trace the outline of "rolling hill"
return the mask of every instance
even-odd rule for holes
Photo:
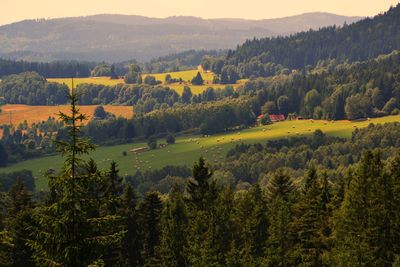
[[[332,25],[341,25],[345,23],[352,23],[360,19],[359,17],[347,17],[326,13],[309,13],[301,15],[277,19],[257,20],[231,19],[203,19],[195,17],[169,17],[164,19],[122,15],[99,15],[84,17],[67,18],[44,20],[27,20],[0,27],[0,57],[30,60],[81,60],[117,62],[134,58],[140,61],[146,61],[156,57],[192,49],[225,49],[232,48],[250,38],[292,34],[296,32]]]
[[[166,147],[137,154],[128,151],[138,148],[147,147],[146,142],[138,142],[120,145],[99,147],[89,156],[96,160],[101,168],[106,168],[109,164],[111,160],[115,160],[119,165],[121,175],[132,175],[138,170],[160,169],[168,165],[182,165],[191,166],[200,156],[204,156],[209,162],[215,164],[225,160],[226,153],[236,145],[242,143],[250,144],[255,143],[262,143],[268,140],[285,138],[292,136],[308,136],[318,129],[329,135],[345,138],[350,138],[354,129],[367,127],[370,123],[381,124],[400,121],[400,116],[390,116],[362,121],[354,122],[344,120],[340,121],[307,120],[285,121],[266,126],[255,127],[247,129],[208,136],[206,137],[198,135],[184,136],[178,137],[175,144]],[[23,161],[4,168],[0,168],[0,173],[6,173],[25,169],[32,170],[36,180],[37,190],[47,190],[44,174],[49,168],[59,169],[62,164],[62,158],[58,155]],[[159,139],[158,143],[165,143],[164,140]],[[124,152],[129,152],[125,157]]]
[[[233,51],[229,51],[227,58],[228,63],[238,66],[242,63],[251,63],[255,66],[257,63],[270,64],[270,63],[279,64],[290,69],[302,69],[307,66],[315,66],[320,62],[325,60],[334,59],[341,62],[348,62],[363,61],[377,57],[382,54],[388,54],[395,50],[400,50],[400,4],[395,7],[391,7],[387,12],[378,15],[372,18],[367,18],[352,24],[341,27],[329,27],[323,28],[317,31],[310,31],[298,33],[294,35],[248,40]]]

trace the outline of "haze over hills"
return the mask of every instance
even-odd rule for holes
[[[361,17],[348,17],[325,13],[307,13],[301,15],[276,19],[256,20],[234,19],[203,19],[195,17],[169,17],[165,19],[126,15],[98,15],[83,17],[67,18],[44,20],[28,20],[1,26],[0,31],[0,56],[6,58],[46,61],[55,60],[79,60],[116,62],[134,58],[140,61],[146,61],[153,58],[190,49],[224,49],[233,48],[247,39],[255,37],[264,37],[289,34],[332,25],[343,25],[345,22],[349,24],[361,19]]]

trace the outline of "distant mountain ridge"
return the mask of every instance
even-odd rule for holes
[[[82,17],[63,18],[46,20],[26,20],[6,25],[0,26],[0,57],[30,60],[79,60],[116,62],[134,58],[140,61],[147,61],[153,58],[192,49],[224,49],[233,48],[247,39],[257,37],[264,37],[290,34],[301,31],[334,25],[350,24],[361,19],[361,17],[350,17],[340,16],[328,13],[307,13],[301,15],[275,19],[257,20],[233,19],[203,19],[195,17],[169,17],[163,19],[129,15],[117,15],[107,14]]]

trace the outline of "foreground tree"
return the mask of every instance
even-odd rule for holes
[[[174,185],[169,195],[169,198],[163,211],[160,248],[161,260],[163,266],[188,266],[185,250],[189,241],[186,236],[186,233],[188,225],[187,209],[183,197],[183,193],[177,185]]]
[[[33,257],[37,264],[41,266],[69,266],[73,267],[86,266],[100,259],[108,249],[118,247],[124,233],[116,228],[117,216],[104,213],[95,212],[99,207],[98,199],[94,198],[90,193],[92,188],[97,186],[100,177],[98,172],[85,172],[85,162],[80,156],[87,154],[94,149],[93,145],[80,136],[80,123],[87,118],[82,114],[76,106],[78,98],[73,89],[70,95],[70,115],[60,112],[60,119],[68,126],[69,140],[57,142],[58,149],[65,158],[63,167],[59,175],[49,177],[49,187],[52,193],[52,200],[49,205],[39,208],[34,215],[34,219],[37,226],[32,228],[32,238],[29,243],[34,252]]]

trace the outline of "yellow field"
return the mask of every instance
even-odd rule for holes
[[[164,86],[167,86],[174,90],[179,94],[182,94],[184,86],[189,86],[193,94],[199,94],[203,92],[206,88],[212,87],[216,89],[225,87],[225,85],[212,84],[212,82],[214,75],[212,72],[205,72],[200,68],[197,70],[191,70],[175,72],[164,73],[150,74],[143,74],[143,79],[148,75],[154,76],[158,80],[162,82]],[[74,83],[75,87],[79,84],[85,83],[89,83],[106,85],[110,86],[122,83],[124,83],[124,79],[117,79],[113,80],[108,77],[89,77],[87,78],[74,78]],[[196,86],[190,83],[191,79],[196,76],[199,70],[205,82],[204,85]],[[72,87],[70,78],[49,78],[48,81],[66,84],[70,88]],[[182,83],[164,84],[166,74],[170,74],[172,78],[177,79],[182,78],[183,82]],[[232,86],[236,89],[239,85],[244,84],[247,80],[239,80],[238,83]]]
[[[200,94],[205,90],[210,87],[211,87],[215,89],[221,88],[225,88],[226,85],[214,84],[210,84],[212,83],[197,86],[188,84],[184,85],[186,84],[173,83],[175,84],[166,85],[168,86],[172,89],[176,91],[179,95],[181,95],[185,86],[189,86],[191,90],[192,94]],[[232,85],[235,90],[238,86],[242,85],[242,83],[239,83]]]
[[[78,84],[87,83],[99,84],[112,86],[117,84],[124,83],[124,79],[110,79],[110,77],[89,77],[87,78],[74,78],[74,86],[76,87]],[[50,82],[55,82],[63,84],[65,84],[70,88],[72,87],[72,83],[71,78],[48,78],[50,79],[46,79]]]
[[[57,117],[58,112],[68,112],[70,105],[50,106],[36,106],[22,105],[17,104],[13,105],[5,105],[1,107],[2,111],[0,114],[0,125],[4,124],[8,124],[17,125],[22,122],[27,121],[29,125],[35,122],[46,121],[50,117]],[[127,118],[131,118],[133,115],[133,106],[120,106],[104,105],[104,109],[108,112],[112,113],[118,117],[121,116]],[[87,115],[90,120],[95,109],[98,106],[94,105],[89,106],[79,106],[81,112]]]
[[[184,82],[190,82],[197,74],[197,72],[200,72],[204,81],[207,82],[211,83],[213,79],[214,75],[212,72],[205,72],[201,70],[189,70],[185,71],[173,72],[165,73],[149,74],[145,74],[143,75],[143,79],[148,75],[154,76],[156,79],[161,81],[164,83],[166,75],[170,74],[173,79],[177,79],[181,78]]]

